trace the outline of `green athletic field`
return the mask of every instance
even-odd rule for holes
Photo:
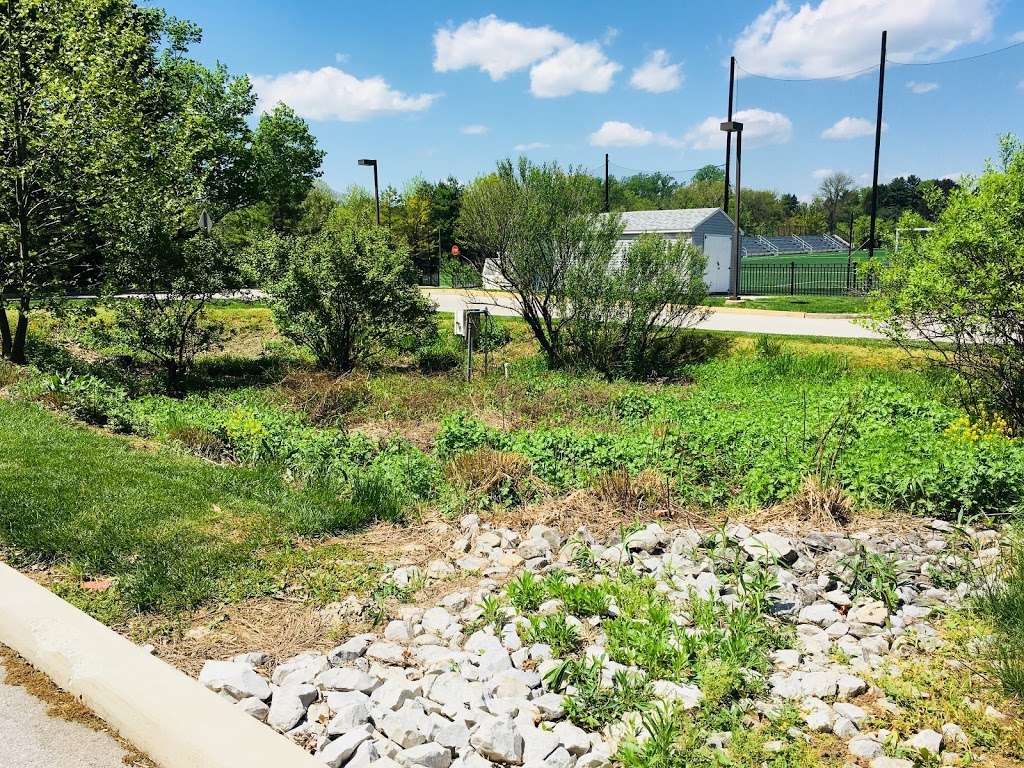
[[[813,264],[846,263],[848,255],[844,252],[825,252],[819,253],[792,254],[773,256],[758,256],[744,257],[743,264],[773,264],[794,262],[798,264]],[[887,250],[879,249],[875,251],[876,259],[887,262],[889,255]],[[858,261],[865,261],[868,257],[868,251],[858,251],[853,253],[853,260]]]

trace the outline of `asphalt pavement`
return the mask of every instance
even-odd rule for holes
[[[99,732],[81,724],[54,717],[48,713],[46,704],[21,687],[5,684],[6,670],[0,657],[0,768],[125,768],[125,751],[109,733]]]

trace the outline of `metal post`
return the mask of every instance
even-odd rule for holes
[[[790,266],[790,295],[795,295],[795,261],[791,261]]]
[[[466,380],[471,382],[473,373],[473,313],[466,313],[465,327],[467,356],[466,365]]]
[[[729,186],[731,143],[731,132],[728,132],[727,137],[725,168],[723,212],[728,213],[729,209],[730,185]],[[730,57],[730,68],[727,121],[731,122],[733,118],[734,88],[735,80],[735,56]]]
[[[373,164],[375,197],[376,211],[376,219],[378,228],[381,225],[380,204],[378,170],[378,164],[375,160]]]
[[[606,214],[610,211],[609,198],[609,154],[605,152],[604,159],[604,206]]]
[[[851,288],[851,266],[852,262],[854,215],[851,210],[850,217],[848,240],[847,282],[847,292],[849,292]]]
[[[869,258],[873,259],[875,247],[876,227],[878,196],[878,185],[880,150],[882,127],[885,68],[886,60],[887,31],[883,31],[881,39],[880,65],[878,91],[873,172],[870,227]]]
[[[731,300],[739,300],[739,295],[741,260],[740,261],[741,245],[740,216],[741,212],[741,167],[742,145],[742,127],[737,132],[736,151],[736,174],[735,207],[734,242],[731,275]]]

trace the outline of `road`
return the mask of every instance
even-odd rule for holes
[[[737,332],[851,338],[876,339],[882,336],[858,324],[855,319],[831,316],[725,307],[721,308],[712,308],[707,318],[697,326],[701,329]],[[424,288],[424,292],[436,303],[440,311],[453,313],[469,304],[483,304],[491,310],[492,314],[504,316],[518,316],[511,294],[500,292]]]
[[[24,688],[4,683],[7,673],[0,657],[0,768],[125,768],[125,751],[110,734],[93,730],[82,724],[61,719],[48,714],[47,705]]]

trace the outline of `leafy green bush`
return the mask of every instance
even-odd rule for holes
[[[415,355],[417,367],[424,373],[444,372],[458,368],[465,358],[465,352],[458,339],[454,334],[447,334],[440,332],[426,344],[416,350]]]

